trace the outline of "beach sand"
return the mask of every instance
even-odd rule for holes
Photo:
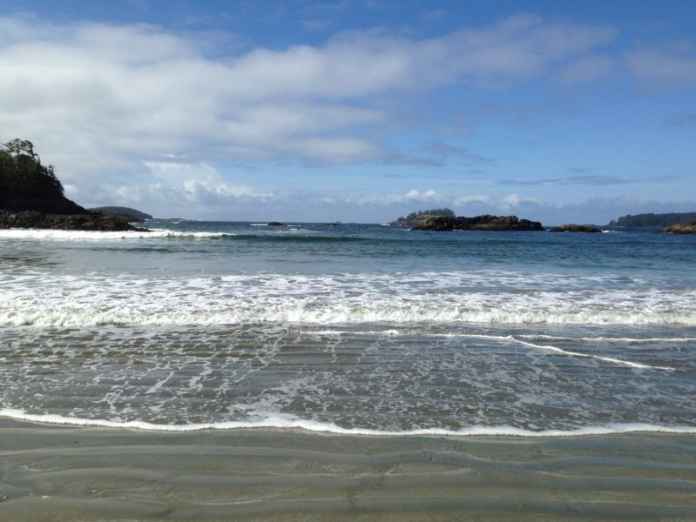
[[[321,434],[298,431],[262,430],[209,431],[178,433],[37,425],[0,419],[0,518],[1,522],[185,520],[207,521],[248,520],[298,521],[456,521],[659,520],[667,521],[696,520],[696,436],[671,434],[630,434],[545,438],[503,437],[376,437]]]

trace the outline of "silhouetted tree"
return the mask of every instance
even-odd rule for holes
[[[34,144],[30,140],[14,139],[0,147],[0,209],[17,210],[38,210],[44,212],[67,213],[79,213],[84,212],[83,208],[64,197],[63,186],[56,176],[53,165],[46,166],[42,164],[39,156],[34,149]]]

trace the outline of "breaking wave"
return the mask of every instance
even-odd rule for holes
[[[66,242],[71,241],[82,241],[105,242],[129,240],[239,240],[257,242],[344,242],[369,241],[367,238],[344,235],[329,235],[301,229],[293,229],[260,233],[247,233],[202,231],[178,231],[167,229],[152,229],[148,231],[119,231],[115,232],[36,229],[7,229],[0,231],[0,240],[33,240]]]
[[[224,325],[250,323],[344,324],[367,323],[450,323],[580,325],[696,325],[696,291],[691,289],[678,290],[643,287],[616,289],[605,289],[595,281],[575,281],[576,287],[559,288],[556,281],[536,281],[522,274],[496,277],[492,287],[486,273],[412,274],[343,274],[327,276],[267,274],[185,278],[142,278],[131,276],[87,275],[83,277],[37,273],[0,274],[0,326],[77,327],[107,325]]]

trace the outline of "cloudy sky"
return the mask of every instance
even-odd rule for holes
[[[414,209],[448,205],[460,214],[503,213],[544,220],[548,224],[573,221],[603,223],[622,213],[696,209],[696,2],[682,1],[435,1],[395,0],[255,1],[133,0],[118,2],[4,0],[0,23],[0,139],[31,138],[45,163],[53,163],[70,196],[85,206],[112,204],[133,206],[160,216],[204,219],[383,222]]]

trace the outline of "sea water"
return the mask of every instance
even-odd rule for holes
[[[696,431],[696,237],[643,233],[582,234],[539,232],[417,232],[374,225],[306,224],[272,227],[259,223],[235,223],[151,221],[152,232],[84,232],[33,230],[0,230],[0,415],[37,421],[177,430],[210,428],[291,427],[347,433],[532,434],[555,435],[636,430]]]

